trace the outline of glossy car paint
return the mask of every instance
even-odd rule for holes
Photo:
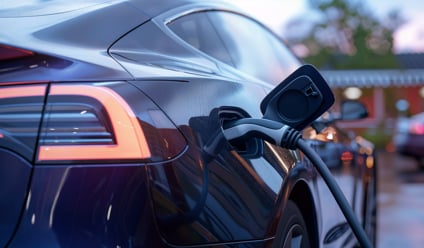
[[[324,128],[318,134],[315,128],[309,127],[304,130],[304,136],[324,161],[332,172],[334,177],[342,188],[347,199],[357,214],[373,245],[376,245],[377,213],[377,159],[374,145],[363,137],[356,135],[353,131],[347,132],[339,127],[339,124],[353,119],[325,120],[325,118],[331,119],[334,113],[326,113],[320,120]],[[339,226],[342,229],[347,226]]]
[[[223,122],[244,117],[261,118],[260,102],[277,82],[265,82],[194,49],[167,28],[167,23],[185,14],[214,10],[238,12],[231,7],[221,3],[200,3],[196,1],[162,1],[74,1],[72,5],[64,5],[63,1],[38,8],[23,7],[0,9],[0,26],[11,28],[0,30],[1,67],[0,76],[0,184],[2,199],[0,206],[3,220],[0,224],[0,245],[11,247],[48,246],[79,247],[161,247],[194,245],[264,247],[281,246],[286,238],[277,230],[287,221],[283,218],[287,200],[295,202],[303,214],[313,246],[339,246],[353,241],[349,229],[343,229],[346,223],[340,210],[329,212],[336,204],[313,167],[300,152],[286,150],[256,139],[239,143],[222,140],[214,151],[204,150],[221,129]],[[289,66],[280,74],[281,80],[301,64],[293,58],[288,56]],[[127,144],[124,149],[142,151],[139,155],[131,156],[120,150],[120,144]],[[5,52],[11,52],[23,57],[6,62]],[[48,155],[53,148],[60,155]],[[130,141],[134,134],[140,143]]]

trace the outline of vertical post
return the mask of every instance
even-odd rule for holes
[[[385,119],[385,106],[384,89],[381,87],[375,87],[374,90],[374,108],[375,118],[377,122],[378,123],[379,123]]]

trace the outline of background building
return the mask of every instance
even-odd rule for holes
[[[369,111],[369,118],[359,121],[342,123],[342,127],[352,128],[364,135],[371,136],[371,138],[381,145],[386,145],[390,143],[390,139],[396,125],[396,120],[400,117],[409,116],[420,112],[424,112],[424,53],[411,53],[407,54],[399,54],[395,55],[397,60],[400,65],[400,69],[374,69],[352,70],[320,70],[335,93],[336,99],[335,107],[337,108],[339,102],[345,99],[357,99],[365,104]]]

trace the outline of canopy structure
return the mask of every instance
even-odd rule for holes
[[[321,70],[321,72],[331,88],[341,88],[354,87],[365,88],[384,87],[382,88],[391,87],[397,87],[420,86],[420,85],[424,86],[424,69],[389,69],[384,69],[380,70]]]

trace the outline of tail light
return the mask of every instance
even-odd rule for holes
[[[424,135],[424,124],[419,122],[412,121],[410,124],[409,128],[409,132],[412,134],[420,135]]]
[[[141,114],[137,115],[129,104],[131,101],[139,107],[149,102],[141,92],[134,89],[132,85],[121,83],[111,83],[109,84],[52,84],[48,97],[40,137],[37,158],[37,163],[50,163],[54,162],[65,163],[83,162],[150,161],[169,159],[183,149],[185,142],[181,135],[169,120],[166,126],[174,131],[171,135],[167,135],[153,127],[155,126],[153,118],[149,113],[154,107],[139,109],[138,112],[144,114],[144,122]],[[169,150],[169,144],[174,146]]]
[[[341,156],[341,160],[344,161],[349,161],[353,160],[353,156],[352,152],[348,151],[343,151],[345,152],[342,152]]]
[[[36,145],[40,124],[47,86],[46,84],[32,84],[30,85],[8,85],[0,87],[0,147],[2,147],[13,151],[29,161],[33,159],[34,152]]]
[[[51,87],[50,96],[60,96],[70,100],[73,98],[70,102],[52,104],[48,105],[47,113],[45,116],[46,120],[39,150],[38,161],[57,160],[65,160],[130,159],[143,159],[150,158],[151,154],[145,137],[143,132],[134,113],[122,97],[110,89],[105,87],[98,87],[87,85],[55,85]],[[74,101],[80,99],[80,103]]]
[[[31,51],[4,45],[0,45],[0,73],[3,73],[16,71],[37,66],[37,62],[35,62],[36,58],[35,54]]]
[[[72,64],[71,62],[58,58],[38,53],[24,49],[0,44],[0,74],[6,81],[17,80],[22,80],[19,78],[25,75],[14,74],[26,70],[31,71],[36,69],[40,71],[31,75],[33,77],[40,76],[40,74],[46,73],[45,69],[62,69]]]
[[[53,75],[57,77],[59,72],[64,68],[72,64],[72,62],[23,49],[0,44],[0,147],[5,147],[20,154],[29,161],[34,161],[39,164],[95,162],[107,163],[112,162],[156,162],[170,159],[179,154],[186,145],[185,139],[175,126],[155,104],[139,90],[130,84],[124,82],[72,83],[54,83],[42,82],[45,76]],[[35,80],[30,85],[28,78]]]
[[[0,61],[4,61],[26,57],[34,55],[35,54],[31,51],[26,50],[18,48],[16,48],[4,45],[0,45]]]

